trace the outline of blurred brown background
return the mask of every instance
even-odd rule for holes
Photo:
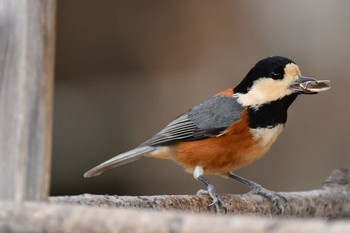
[[[280,191],[306,190],[318,187],[333,168],[349,167],[349,106],[350,16],[350,1],[311,0],[307,1],[288,0],[255,1],[157,0],[141,1],[101,0],[58,0],[58,4],[54,130],[52,176],[52,195],[91,193],[102,193],[136,195],[165,194],[193,194],[202,186],[178,166],[168,161],[145,159],[123,166],[92,179],[83,179],[82,173],[110,157],[139,145],[163,127],[176,116],[227,87],[234,87],[259,59],[272,55],[287,56],[299,64],[304,75],[322,79],[332,79],[332,91],[313,96],[300,96],[290,109],[286,129],[272,149],[264,158],[236,173],[254,180],[273,190]],[[209,177],[221,193],[238,193],[247,191],[243,186],[233,181],[215,177]]]

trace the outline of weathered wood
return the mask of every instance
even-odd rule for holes
[[[153,233],[179,233],[210,232],[271,233],[291,232],[296,233],[300,232],[335,233],[342,233],[349,232],[350,226],[350,221],[339,221],[312,220],[272,218],[264,218],[253,216],[219,216],[211,214],[199,214],[178,212],[122,209],[117,209],[98,207],[79,206],[70,204],[63,205],[40,203],[26,203],[0,202],[0,232],[14,233],[15,232],[31,232],[35,233],[48,232],[52,233],[59,232],[92,233],[107,233],[111,232],[118,233],[138,233],[142,232]]]
[[[285,199],[285,211],[284,216],[303,217],[321,217],[330,219],[341,218],[350,218],[350,189],[348,172],[346,169],[334,170],[324,183],[321,189],[303,192],[277,193]],[[138,197],[124,196],[94,195],[85,194],[84,195],[72,196],[50,197],[50,203],[62,203],[77,204],[104,207],[129,207],[146,209],[186,211],[195,212],[206,213],[215,211],[213,207],[208,207],[211,201],[208,197],[202,197],[186,195],[160,196],[142,196]],[[274,216],[278,215],[275,209],[270,201],[258,195],[249,194],[239,195],[227,195],[222,195],[223,200],[226,204],[228,214],[245,214],[270,216]]]
[[[0,125],[0,169],[1,173],[0,180],[0,199],[25,200],[41,200],[47,198],[49,188],[51,141],[52,113],[53,79],[55,31],[55,0],[0,0]]]
[[[0,201],[0,232],[37,232],[86,232],[90,233],[105,232],[149,232],[176,233],[199,232],[255,232],[259,233],[298,232],[338,233],[348,232],[350,228],[350,222],[343,220],[330,221],[319,219],[264,218],[254,216],[205,214],[201,213],[187,213],[182,210],[189,210],[192,200],[186,199],[198,199],[201,205],[197,207],[205,209],[209,202],[208,198],[201,198],[189,196],[135,197],[124,197],[117,201],[113,200],[108,200],[106,195],[102,203],[93,198],[97,196],[90,196],[74,199],[51,198],[50,201],[61,203],[26,202]],[[334,171],[326,181],[321,189],[308,192],[292,193],[283,193],[287,203],[288,211],[296,211],[290,216],[309,217],[322,216],[326,218],[341,218],[350,217],[349,212],[350,207],[349,200],[349,179],[346,169]],[[243,205],[237,209],[248,208],[257,208],[256,203],[262,204],[262,211],[268,206],[272,208],[270,204],[258,196],[238,195],[229,197],[240,203],[232,203],[228,205]],[[114,208],[124,206],[134,206],[137,201],[140,207],[149,209],[134,209]],[[178,202],[182,203],[179,211],[171,211],[168,209],[178,209]],[[84,204],[95,205],[106,205],[109,207],[87,206]],[[249,206],[249,201],[256,202]],[[260,215],[265,213],[260,211]],[[79,203],[79,205],[71,203]]]

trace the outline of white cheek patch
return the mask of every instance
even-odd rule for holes
[[[289,88],[290,80],[285,78],[281,80],[275,80],[271,78],[261,78],[254,82],[254,83],[250,90],[245,94],[238,93],[234,95],[238,96],[238,101],[244,106],[257,106],[283,98],[285,96],[292,94],[292,90]]]
[[[293,91],[289,88],[290,84],[294,82],[301,74],[299,67],[295,64],[291,63],[286,65],[284,69],[284,76],[282,80],[277,80],[270,78],[266,77],[262,77],[256,80],[253,84],[249,91],[245,94],[239,93],[233,95],[238,98],[236,100],[244,106],[250,106],[256,108],[260,105],[280,99],[293,93]]]

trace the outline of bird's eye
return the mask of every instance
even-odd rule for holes
[[[276,79],[282,79],[282,77],[283,79],[282,74],[275,72],[271,72],[270,75],[271,78]]]

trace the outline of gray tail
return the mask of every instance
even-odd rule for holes
[[[139,159],[146,154],[147,154],[157,149],[155,148],[157,147],[146,146],[142,146],[118,155],[110,159],[91,169],[84,174],[84,177],[87,178],[93,177],[99,175],[108,170],[112,168],[120,166],[130,162],[132,162]]]

